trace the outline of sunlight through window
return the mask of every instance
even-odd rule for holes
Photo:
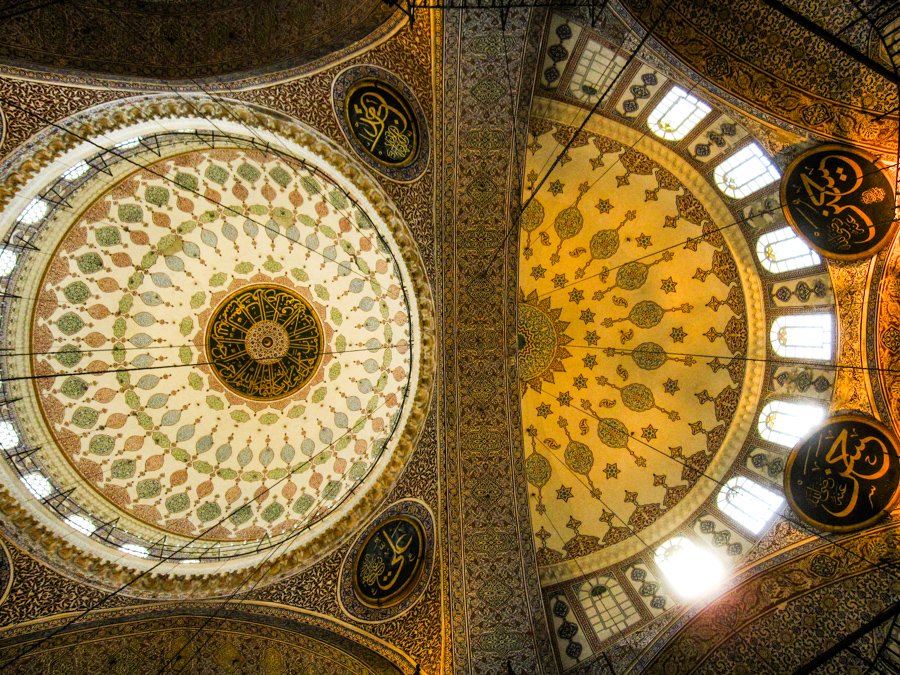
[[[0,449],[5,450],[10,450],[18,446],[20,439],[17,431],[11,422],[6,421],[4,422],[0,422]]]
[[[808,247],[805,242],[794,234],[793,230],[789,226],[762,235],[757,242],[757,255],[762,265],[768,272],[781,273],[820,264],[821,260],[817,253]]]
[[[21,480],[32,494],[39,499],[43,499],[49,496],[53,491],[52,486],[46,477],[36,471],[21,477]]]
[[[832,318],[830,314],[806,314],[777,317],[774,321],[770,333],[771,344],[776,354],[790,358],[807,358],[829,360],[832,355]]]
[[[659,547],[655,554],[655,562],[677,594],[685,598],[695,598],[714,588],[724,579],[725,571],[723,564],[711,551],[702,549],[685,537],[676,536]]]
[[[754,534],[759,533],[784,502],[782,497],[744,476],[738,476],[729,480],[720,491],[717,498],[717,504],[721,511],[732,518]]]
[[[18,220],[23,223],[28,224],[35,224],[41,221],[48,212],[48,203],[38,197],[30,202],[20,214]]]
[[[71,515],[64,520],[71,527],[79,531],[88,536],[89,536],[98,528],[87,518],[80,515]]]
[[[142,558],[149,558],[149,552],[147,548],[138,545],[132,544],[126,544],[119,547],[119,551]]]
[[[824,419],[825,411],[822,406],[775,400],[766,404],[761,412],[758,423],[758,430],[761,437],[772,442],[788,447],[792,447]]]
[[[711,111],[710,107],[703,102],[678,87],[674,87],[654,109],[648,119],[648,126],[656,136],[669,140],[681,140]]]
[[[18,256],[16,252],[8,249],[0,250],[0,276],[7,276],[12,272],[16,265],[18,260]]]
[[[85,161],[80,161],[67,170],[62,176],[66,181],[74,181],[86,174],[90,167]]]
[[[714,172],[715,180],[720,189],[727,195],[736,198],[742,198],[772,183],[780,178],[780,173],[768,159],[758,145],[753,143],[726,159],[716,167]]]

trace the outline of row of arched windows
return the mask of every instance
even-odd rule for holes
[[[676,593],[684,597],[694,597],[712,588],[724,578],[726,570],[722,560],[710,549],[700,546],[687,537],[678,534],[655,549],[655,562]],[[831,312],[780,315],[771,323],[770,340],[774,354],[786,358],[828,360],[832,359],[833,319]],[[758,534],[785,503],[782,496],[745,476],[735,476],[724,484],[717,495],[716,504],[721,512],[753,534]],[[714,181],[723,193],[736,199],[741,199],[779,180],[780,173],[756,143],[751,143],[723,160],[713,171]],[[763,407],[758,419],[758,432],[762,438],[785,447],[792,447],[823,420],[826,412],[823,406],[783,400],[771,400]],[[703,101],[674,86],[650,114],[647,123],[653,133],[660,138],[671,141],[683,140],[712,110]],[[820,265],[821,259],[788,225],[761,235],[757,241],[756,253],[761,266],[771,274],[781,274]]]
[[[738,199],[745,197],[779,179],[781,174],[756,143],[751,143],[721,162],[714,171],[714,179],[719,189],[728,196]],[[711,107],[702,101],[675,85],[649,115],[647,122],[649,128],[657,137],[672,141],[683,140],[711,111]]]
[[[668,540],[657,548],[654,555],[654,561],[671,586],[675,593],[685,598],[692,598],[714,588],[725,577],[726,569],[721,559],[710,550],[699,546],[685,536],[678,535]],[[717,505],[721,511],[750,532],[758,534],[784,504],[784,499],[774,492],[745,476],[735,476],[724,484],[717,495]]]

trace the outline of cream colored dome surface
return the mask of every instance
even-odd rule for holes
[[[57,209],[39,225],[42,252],[25,257],[14,274],[14,287],[33,307],[9,318],[6,342],[20,354],[32,354],[12,368],[24,398],[15,405],[17,427],[29,446],[41,446],[35,459],[57,494],[66,493],[58,515],[87,517],[99,539],[109,521],[125,539],[164,556],[187,544],[175,558],[196,558],[217,540],[227,547],[216,554],[251,554],[296,535],[384,481],[383,472],[401,439],[419,381],[418,306],[404,258],[384,219],[322,168],[240,139],[217,140],[213,149],[187,134],[165,134],[168,145],[160,159],[137,148],[143,168],[120,160],[111,179],[100,171],[78,179],[75,216]]]

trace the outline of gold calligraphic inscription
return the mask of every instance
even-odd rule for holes
[[[800,237],[821,254],[834,259],[853,260],[872,255],[886,245],[896,230],[894,189],[885,172],[877,163],[877,158],[853,147],[834,145],[823,145],[805,152],[788,167],[782,180],[781,189],[782,208],[788,221]]]
[[[276,400],[294,393],[308,383],[315,373],[321,361],[324,344],[323,330],[313,309],[301,296],[286,288],[270,285],[255,285],[244,287],[221,302],[212,315],[206,331],[207,358],[215,374],[226,387],[243,397],[258,400]]]
[[[872,525],[893,509],[900,498],[900,459],[894,434],[886,427],[872,418],[848,415],[832,417],[793,449],[788,460],[784,476],[785,493],[792,508],[804,521],[820,529],[838,532],[859,530]]]
[[[347,93],[345,108],[347,122],[355,138],[372,157],[390,166],[401,167],[411,163],[415,158],[418,148],[418,129],[411,107],[402,94],[385,82],[366,79],[355,83]]]
[[[403,600],[414,588],[421,575],[425,549],[424,537],[421,525],[413,518],[399,517],[388,520],[377,527],[369,534],[356,559],[353,580],[354,589],[360,601],[369,606],[376,607],[392,606]]]

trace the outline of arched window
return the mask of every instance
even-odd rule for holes
[[[773,349],[778,355],[790,358],[830,359],[832,355],[832,318],[830,314],[822,313],[818,314],[792,315],[779,317],[774,320],[770,333],[770,338]]]
[[[149,553],[148,548],[133,544],[125,544],[119,547],[119,550],[125,553],[141,558],[149,558]]]
[[[717,504],[720,510],[753,533],[759,533],[775,512],[783,505],[784,501],[782,497],[744,476],[736,476],[728,481],[719,492],[717,499]]]
[[[85,161],[80,161],[63,173],[62,177],[66,180],[71,182],[76,180],[84,175],[89,171],[90,167]]]
[[[19,221],[26,224],[34,224],[40,222],[48,212],[49,206],[47,202],[39,198],[35,198],[23,209],[18,218]]]
[[[700,100],[689,94],[679,87],[673,87],[664,98],[654,109],[648,117],[648,126],[655,135],[666,140],[681,140],[711,111],[710,107]]]
[[[701,549],[686,537],[676,536],[663,544],[656,550],[654,560],[676,593],[686,598],[695,597],[713,588],[723,579],[725,572],[723,564],[712,551]]]
[[[138,146],[141,143],[142,137],[138,136],[139,137],[134,137],[121,142],[115,145],[116,149],[124,150],[131,149]]]
[[[6,276],[10,274],[17,264],[18,256],[16,252],[8,249],[0,250],[0,276]]]
[[[716,167],[714,174],[715,180],[720,189],[727,195],[738,199],[747,196],[779,179],[781,174],[768,159],[758,145],[753,143],[726,159]]]
[[[21,479],[29,491],[38,499],[43,499],[49,496],[53,492],[53,488],[49,481],[45,476],[38,472],[34,472],[29,474],[24,475]]]
[[[808,247],[803,240],[796,236],[789,226],[762,235],[757,242],[757,255],[763,267],[768,271],[774,273],[780,273],[820,264],[821,260],[817,253]]]
[[[15,448],[19,443],[19,436],[14,426],[11,422],[6,421],[4,422],[0,422],[0,449],[5,450],[10,450]]]
[[[71,527],[79,531],[88,536],[90,536],[97,528],[92,521],[85,517],[77,514],[75,515],[71,515],[65,518],[65,522]]]
[[[774,400],[765,405],[759,417],[758,430],[761,437],[772,442],[788,447],[792,447],[812,429],[820,423],[825,418],[825,410],[821,406]]]

